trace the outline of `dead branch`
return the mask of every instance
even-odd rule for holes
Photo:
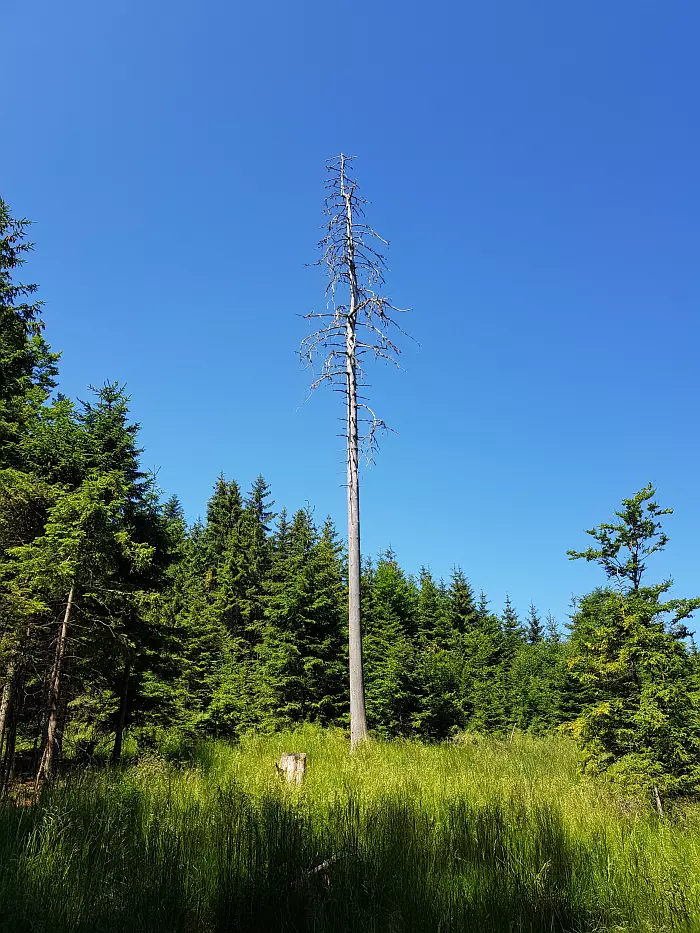
[[[380,293],[385,283],[386,262],[384,252],[389,243],[363,220],[366,200],[359,195],[357,182],[347,171],[354,157],[342,154],[327,162],[328,177],[324,205],[326,220],[324,234],[318,243],[321,256],[318,264],[325,265],[328,274],[325,311],[312,311],[304,316],[315,329],[301,341],[299,352],[301,362],[312,370],[310,393],[325,383],[344,394],[346,407],[345,430],[347,465],[348,525],[349,654],[351,748],[367,737],[362,659],[362,632],[360,614],[360,582],[359,463],[360,453],[370,464],[378,446],[378,435],[389,428],[358,392],[358,387],[366,388],[364,362],[371,359],[398,365],[400,350],[393,333],[406,334],[395,318],[405,311],[396,307],[390,298]]]

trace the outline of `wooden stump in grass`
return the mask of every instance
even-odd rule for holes
[[[301,784],[306,770],[306,753],[283,753],[276,767],[278,775],[283,778],[289,783]]]

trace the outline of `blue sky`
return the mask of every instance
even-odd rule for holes
[[[221,0],[100,3],[7,0],[3,6],[4,144],[0,149],[0,192],[16,213],[33,218],[36,250],[26,274],[40,283],[50,343],[62,350],[61,389],[84,398],[86,384],[118,379],[128,384],[146,455],[167,493],[178,492],[190,519],[200,515],[219,471],[248,486],[259,471],[271,482],[277,506],[310,504],[344,524],[343,453],[336,434],[339,397],[326,392],[304,403],[308,379],[295,354],[306,327],[300,316],[323,305],[324,279],[313,263],[320,231],[325,159],[342,150],[353,154],[372,223],[390,242],[388,289],[397,304],[413,308],[406,325],[418,343],[406,343],[402,371],[374,370],[372,399],[398,433],[385,438],[376,466],[362,478],[363,550],[392,546],[409,571],[427,563],[439,577],[457,562],[500,611],[507,590],[523,615],[530,601],[564,621],[570,597],[603,581],[597,568],[567,561],[566,548],[586,546],[584,529],[609,517],[622,498],[652,480],[661,503],[677,509],[666,525],[672,544],[654,566],[653,577],[673,574],[678,595],[698,595],[698,325],[700,216],[698,100],[700,7],[689,2],[436,2],[232,4]]]

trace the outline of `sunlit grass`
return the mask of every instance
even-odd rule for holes
[[[679,807],[662,823],[645,801],[628,800],[577,773],[575,751],[565,737],[534,738],[514,735],[512,742],[485,739],[431,746],[413,742],[369,743],[350,758],[344,734],[307,727],[294,733],[249,737],[236,747],[214,741],[200,747],[196,761],[187,768],[152,758],[117,772],[100,771],[73,778],[45,793],[39,805],[0,808],[0,929],[4,931],[186,931],[190,933],[228,931],[329,931],[440,931],[700,931],[700,816],[696,806]],[[301,788],[282,786],[273,767],[282,751],[306,751],[309,771]],[[313,870],[328,860],[327,870]]]

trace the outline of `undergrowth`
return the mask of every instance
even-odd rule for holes
[[[546,931],[700,931],[700,809],[679,805],[661,822],[646,801],[623,798],[609,786],[579,776],[573,748],[565,737],[532,738],[516,735],[511,742],[484,739],[430,746],[415,742],[369,743],[350,758],[343,733],[307,727],[293,733],[249,737],[235,747],[218,741],[202,744],[188,766],[150,757],[120,770],[97,770],[60,781],[32,805],[0,804],[0,930],[9,933],[123,933],[129,931],[292,933],[422,933]],[[301,788],[281,785],[273,764],[283,751],[306,751],[309,771]]]

